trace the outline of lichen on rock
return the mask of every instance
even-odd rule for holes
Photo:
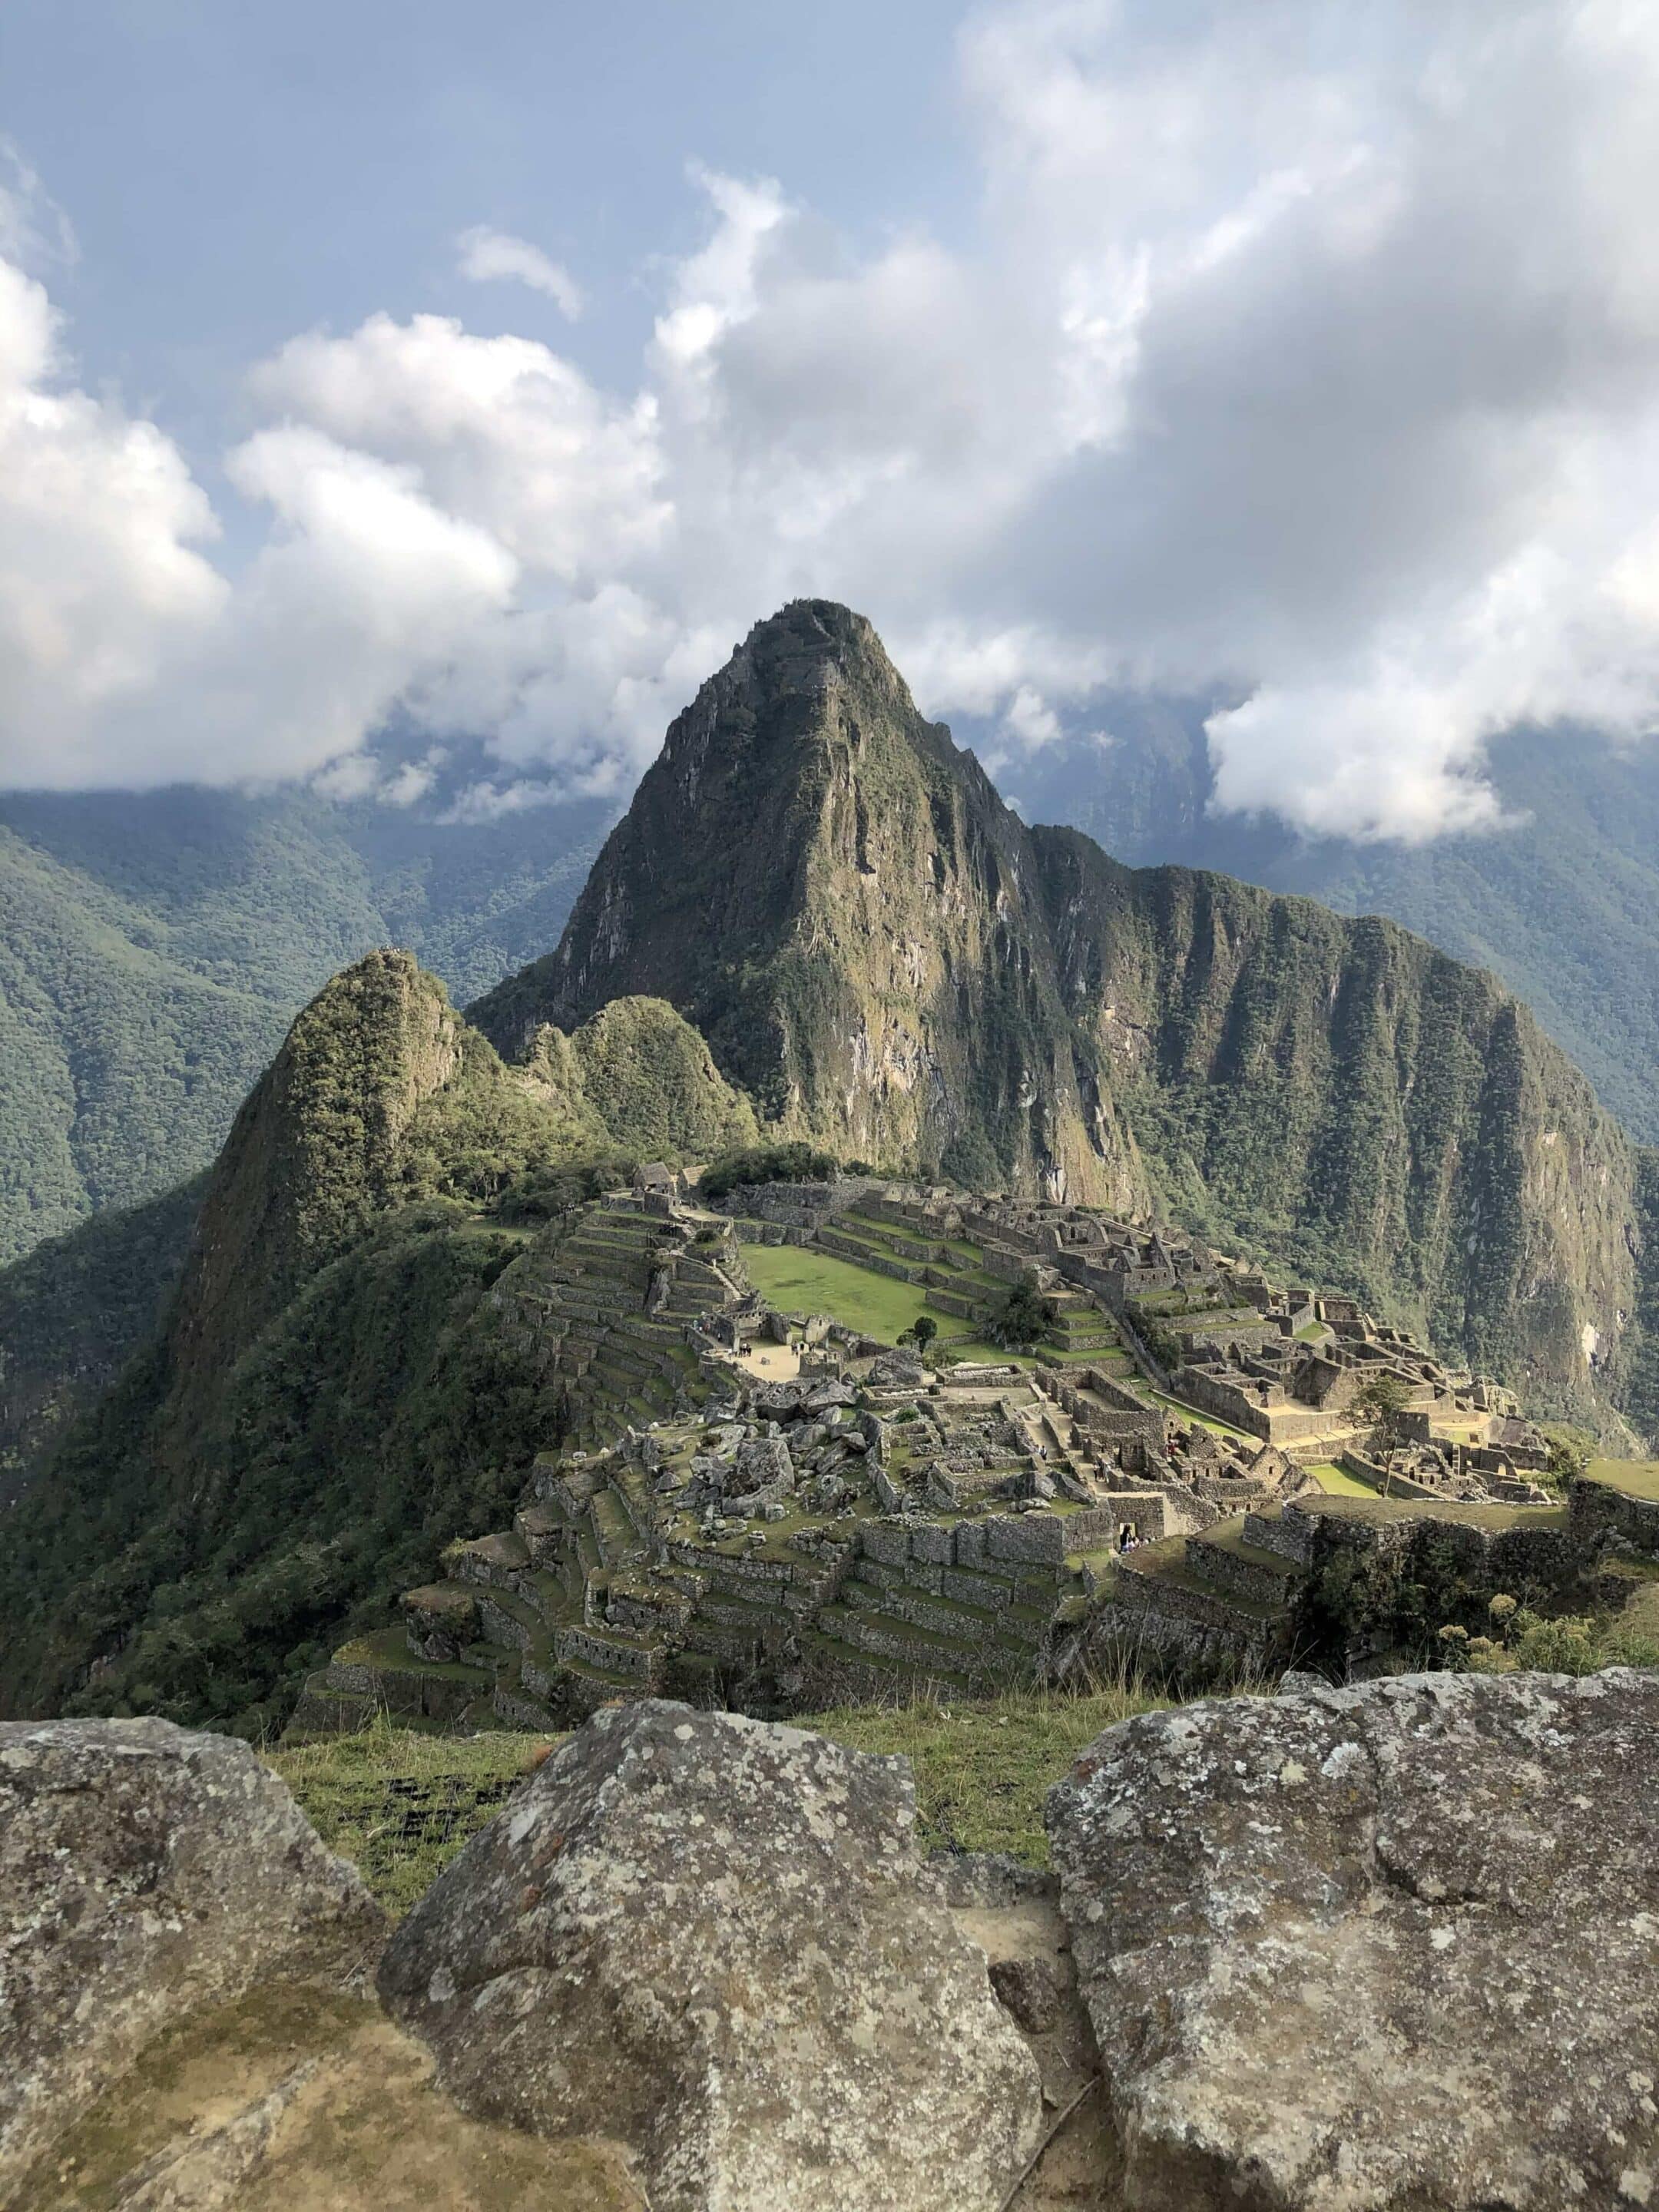
[[[164,2032],[195,2010],[230,2003],[259,1984],[279,1982],[335,1989],[365,1975],[385,1935],[386,1917],[353,1869],[325,1850],[281,1781],[240,1741],[146,1720],[0,1724],[0,2203],[40,2152]]]
[[[443,2084],[466,2111],[551,2134],[590,2131],[621,2139],[641,2159],[656,2212],[994,2211],[1036,2142],[1042,2105],[1036,2064],[992,1994],[984,1955],[957,1928],[917,1854],[913,1785],[904,1762],[858,1753],[801,1731],[658,1701],[606,1708],[551,1757],[519,1801],[471,1843],[398,1932],[382,1960],[379,1987],[392,2015],[432,2046]]]
[[[1554,2212],[1569,2206],[1604,2212],[1659,2199],[1659,1675],[1619,1668],[1588,1677],[1425,1674],[1277,1698],[1227,1699],[1139,1717],[1098,1738],[1049,1796],[1047,1819],[1080,1978],[1123,2136],[1132,2212]]]

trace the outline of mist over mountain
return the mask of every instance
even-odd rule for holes
[[[1277,890],[1301,892],[1346,914],[1380,914],[1399,921],[1455,957],[1496,972],[1591,1079],[1602,1102],[1644,1142],[1659,1141],[1659,759],[1651,746],[1619,747],[1595,732],[1520,729],[1492,745],[1490,778],[1509,825],[1414,845],[1307,837],[1271,815],[1253,818],[1212,808],[1216,783],[1199,704],[1119,698],[1102,703],[1103,732],[999,757],[995,771],[1028,820],[1067,822],[1135,866],[1170,862],[1218,871]]]

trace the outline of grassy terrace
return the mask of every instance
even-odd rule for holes
[[[1169,1394],[1143,1383],[1143,1395],[1183,1421],[1255,1447],[1258,1447],[1262,1440],[1236,1426],[1208,1414]]]
[[[1519,1506],[1464,1503],[1429,1498],[1388,1498],[1371,1492],[1360,1496],[1336,1495],[1297,1499],[1296,1510],[1331,1516],[1351,1515],[1370,1520],[1419,1520],[1428,1517],[1495,1530],[1520,1527],[1550,1528],[1565,1526],[1565,1506]]]
[[[1115,1374],[1131,1373],[1133,1362],[1115,1340],[1090,1349],[1060,1342],[1046,1342],[1036,1355],[1007,1352],[976,1333],[981,1324],[943,1310],[931,1301],[927,1285],[907,1283],[842,1255],[801,1246],[751,1244],[744,1247],[743,1258],[751,1282],[764,1297],[783,1310],[826,1313],[843,1325],[890,1344],[923,1313],[937,1322],[939,1342],[958,1360],[1007,1364],[1097,1364]],[[836,1234],[864,1247],[872,1257],[919,1264],[929,1248],[897,1226],[850,1214],[836,1220]],[[951,1291],[977,1300],[994,1300],[1007,1288],[1006,1282],[984,1268],[980,1249],[959,1238],[947,1242]],[[1071,1310],[1067,1316],[1076,1333],[1111,1336],[1111,1324],[1090,1304]]]
[[[1659,1501],[1659,1461],[1620,1461],[1601,1459],[1591,1462],[1587,1472],[1589,1479],[1624,1492],[1627,1495],[1650,1501]]]
[[[1309,1467],[1308,1472],[1314,1477],[1322,1491],[1330,1496],[1373,1498],[1379,1495],[1373,1487],[1331,1462],[1320,1462]]]
[[[1218,1523],[1201,1532],[1197,1540],[1212,1548],[1261,1565],[1288,1580],[1297,1577],[1301,1570],[1292,1562],[1247,1540],[1244,1516],[1231,1520]]]
[[[973,1325],[961,1316],[948,1315],[927,1304],[926,1288],[878,1273],[830,1254],[787,1245],[745,1245],[741,1256],[750,1279],[764,1297],[784,1310],[826,1313],[843,1325],[891,1344],[924,1311],[937,1322],[940,1339],[968,1357]]]
[[[1079,1696],[1016,1692],[987,1701],[947,1705],[918,1699],[838,1709],[797,1723],[860,1750],[908,1756],[916,1772],[923,1849],[999,1850],[1037,1866],[1048,1863],[1041,1806],[1046,1791],[1103,1728],[1169,1703],[1131,1682]],[[443,1738],[379,1724],[364,1731],[269,1753],[268,1763],[284,1778],[329,1846],[356,1863],[380,1899],[395,1916],[407,1911],[471,1833],[489,1820],[544,1755],[546,1745],[517,1733]]]
[[[1232,1611],[1267,1623],[1281,1618],[1282,1606],[1270,1606],[1233,1592],[1220,1592],[1190,1565],[1187,1536],[1169,1536],[1121,1557],[1117,1569],[1118,1577],[1137,1577],[1168,1584]],[[1215,1541],[1215,1530],[1204,1531],[1204,1541]]]

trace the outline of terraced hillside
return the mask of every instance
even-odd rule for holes
[[[533,1353],[559,1381],[561,1432],[566,1449],[595,1449],[613,1440],[623,1426],[687,1412],[698,1382],[697,1360],[686,1344],[686,1327],[737,1296],[736,1285],[708,1248],[698,1249],[686,1232],[618,1203],[586,1207],[541,1239],[496,1293],[506,1336]]]
[[[783,1305],[826,1312],[845,1326],[891,1340],[922,1314],[935,1321],[940,1344],[957,1358],[1006,1358],[1008,1351],[990,1342],[984,1333],[1024,1268],[1006,1249],[994,1256],[982,1239],[943,1229],[918,1200],[876,1190],[838,1208],[800,1244],[757,1243],[779,1232],[775,1223],[739,1217],[738,1228],[748,1244],[747,1269],[757,1286]],[[1057,1282],[1045,1291],[1055,1317],[1039,1349],[1044,1360],[1084,1360],[1127,1375],[1133,1365],[1112,1320],[1097,1298]],[[908,1285],[915,1297],[888,1285]]]
[[[924,1688],[964,1697],[1036,1675],[1039,1656],[1060,1620],[1081,1615],[1086,1563],[1066,1543],[1099,1540],[1107,1517],[1072,1498],[1027,1515],[999,1510],[1007,1492],[1028,1491],[1037,1462],[1029,1417],[1040,1396],[1004,1375],[999,1387],[919,1413],[908,1395],[806,1379],[711,1401],[702,1414],[662,1425],[598,1455],[549,1453],[538,1462],[510,1530],[449,1547],[442,1579],[404,1594],[402,1626],[347,1644],[309,1685],[293,1723],[295,1735],[358,1727],[380,1708],[420,1725],[556,1728],[609,1697],[659,1692],[783,1710],[831,1694],[866,1696]],[[786,1464],[792,1486],[754,1510],[706,1510],[710,1470],[745,1463]],[[926,1510],[926,1465],[970,1445],[981,1510],[951,1510],[941,1498],[923,1522],[906,1517]]]
[[[509,1527],[447,1547],[440,1577],[404,1593],[400,1624],[353,1640],[309,1680],[291,1731],[296,1737],[358,1728],[379,1710],[423,1727],[562,1729],[605,1699],[652,1692],[774,1712],[895,1692],[962,1698],[1126,1661],[1210,1678],[1267,1672],[1314,1647],[1327,1664],[1350,1663],[1376,1640],[1428,1632],[1506,1588],[1563,1602],[1629,1558],[1659,1550],[1659,1510],[1636,1484],[1610,1522],[1604,1480],[1563,1505],[1382,1495],[1350,1470],[1368,1464],[1345,1446],[1340,1464],[1318,1455],[1353,1419],[1338,1402],[1291,1451],[1217,1419],[1135,1372],[1102,1295],[1078,1285],[1057,1303],[1056,1343],[1024,1359],[973,1357],[972,1331],[1022,1276],[1063,1291],[1055,1261],[1102,1283],[1168,1273],[1179,1283],[1129,1304],[1260,1324],[1295,1351],[1304,1311],[1320,1307],[1321,1368],[1352,1376],[1370,1361],[1416,1377],[1421,1419],[1495,1431],[1517,1451],[1534,1432],[1474,1389],[1442,1389],[1428,1356],[1304,1288],[1267,1293],[1248,1271],[1068,1209],[1002,1209],[954,1194],[827,1185],[745,1194],[755,1211],[732,1219],[677,1202],[612,1196],[544,1237],[501,1280],[503,1316],[562,1379],[563,1446],[537,1455]],[[942,1356],[932,1366],[872,1335],[872,1321],[914,1315],[921,1296],[940,1304]],[[1496,1449],[1466,1440],[1447,1476],[1540,1497]],[[775,1267],[779,1280],[830,1295],[784,1307],[750,1280]]]
[[[441,1577],[404,1594],[402,1626],[352,1641],[310,1680],[294,1725],[300,1735],[356,1725],[379,1706],[423,1725],[557,1727],[605,1698],[662,1690],[771,1708],[923,1686],[961,1697],[1039,1675],[1108,1581],[1121,1529],[1198,1526],[1222,1514],[1221,1495],[1272,1496],[1235,1461],[1222,1488],[1200,1431],[1166,1417],[1140,1386],[1100,1299],[1051,1276],[1054,1341],[1017,1360],[973,1336],[1032,1266],[1006,1224],[965,1234],[963,1201],[872,1187],[845,1199],[830,1185],[805,1193],[822,1213],[811,1232],[763,1218],[612,1198],[540,1240],[503,1279],[497,1294],[508,1329],[561,1376],[562,1446],[537,1458],[510,1528],[449,1547]],[[890,1348],[921,1310],[938,1313],[942,1352],[933,1369]],[[771,1191],[753,1201],[787,1213],[803,1194]]]

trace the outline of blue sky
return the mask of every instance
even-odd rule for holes
[[[299,779],[398,802],[465,736],[486,748],[477,811],[628,787],[672,714],[752,622],[803,591],[846,598],[874,617],[929,711],[969,719],[1010,755],[1091,736],[1115,689],[1223,698],[1208,724],[1219,805],[1322,832],[1416,840],[1500,820],[1482,771],[1488,738],[1518,720],[1589,723],[1639,742],[1659,717],[1659,15],[1606,0],[985,0],[982,5],[554,7],[9,0],[0,26],[0,783],[62,787]]]
[[[963,10],[941,0],[839,0],[831,9],[781,8],[755,0],[625,0],[612,7],[417,0],[288,0],[278,9],[223,0],[10,0],[0,15],[0,124],[71,218],[81,258],[53,287],[88,380],[114,379],[210,467],[236,428],[240,372],[300,329],[351,327],[372,311],[434,310],[563,343],[607,380],[631,376],[653,317],[652,263],[696,246],[701,212],[685,182],[688,163],[788,178],[791,191],[854,238],[878,239],[896,220],[954,231],[974,188],[953,89],[953,32]],[[574,273],[591,304],[574,339],[554,308],[521,293],[486,303],[455,274],[454,234],[477,223],[534,240]]]

